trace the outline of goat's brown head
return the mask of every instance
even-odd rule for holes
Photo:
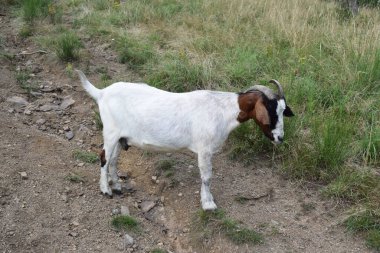
[[[250,119],[254,119],[264,133],[273,143],[277,144],[282,143],[284,134],[283,125],[283,116],[289,117],[294,116],[293,112],[286,104],[283,89],[280,83],[275,80],[271,80],[268,82],[275,84],[278,90],[278,93],[273,92],[270,88],[260,85],[255,85],[246,91],[239,94],[238,101],[240,109],[241,110],[238,116],[238,122],[244,122]]]

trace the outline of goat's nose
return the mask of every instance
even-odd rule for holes
[[[278,136],[278,141],[282,143],[283,141],[283,137]]]

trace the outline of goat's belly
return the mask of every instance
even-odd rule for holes
[[[140,148],[144,150],[155,151],[169,151],[182,150],[187,149],[187,147],[182,145],[171,145],[167,143],[163,144],[158,144],[150,142],[144,141],[136,141],[130,140],[132,141],[128,141],[128,145]]]

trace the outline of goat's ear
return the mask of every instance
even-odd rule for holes
[[[254,111],[255,109],[255,116],[256,120],[260,122],[261,124],[265,125],[269,125],[270,123],[270,121],[267,109],[266,108],[262,102],[263,101],[258,101],[255,106]]]
[[[285,110],[284,111],[283,115],[287,117],[291,117],[295,116],[291,109],[289,108],[291,107],[286,106]]]

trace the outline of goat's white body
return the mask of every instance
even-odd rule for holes
[[[212,165],[211,160],[212,156],[222,145],[232,130],[240,124],[237,119],[240,111],[238,103],[238,95],[234,93],[202,90],[184,93],[173,93],[160,90],[145,84],[127,83],[119,82],[101,90],[94,87],[87,79],[82,72],[78,71],[83,85],[87,92],[97,101],[103,125],[104,146],[106,163],[101,167],[100,185],[101,191],[106,194],[112,195],[112,191],[108,183],[108,167],[109,167],[113,190],[120,190],[121,188],[116,171],[117,160],[121,147],[119,140],[125,137],[128,145],[151,150],[175,150],[188,149],[198,154],[198,163],[202,180],[201,195],[202,206],[204,210],[212,210],[216,207],[209,189],[212,172]]]
[[[116,83],[100,91],[102,96],[97,101],[104,126],[104,135],[116,134],[127,139],[129,145],[145,149],[162,150],[173,150],[188,149],[196,153],[207,152],[213,153],[219,149],[233,129],[239,124],[237,117],[240,111],[237,100],[237,94],[225,92],[216,92],[203,90],[184,93],[172,93],[154,88],[145,84],[123,83]]]

